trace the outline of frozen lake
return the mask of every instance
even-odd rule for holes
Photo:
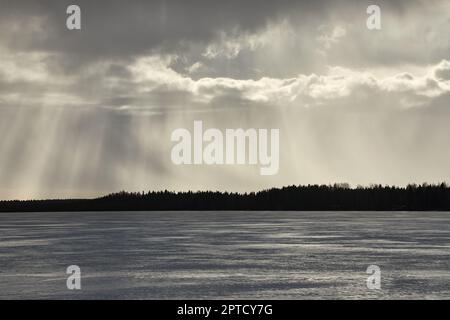
[[[47,298],[70,299],[196,299],[202,298],[253,299],[351,299],[355,298],[410,299],[450,299],[450,213],[407,212],[121,212],[89,213],[0,213],[0,299],[40,299]],[[68,290],[66,286],[66,267],[77,264],[81,269],[81,290]],[[381,290],[369,290],[366,285],[366,267],[377,264],[381,269]]]

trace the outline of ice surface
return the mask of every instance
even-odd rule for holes
[[[88,213],[0,213],[0,299],[24,298],[31,299],[57,298],[62,299],[198,299],[202,298],[253,299],[373,299],[423,299],[450,298],[450,213],[406,212],[96,212]],[[79,265],[82,273],[82,290],[68,290],[66,286],[66,268],[70,265]],[[366,268],[373,263],[381,268],[381,290],[369,290],[366,285]]]

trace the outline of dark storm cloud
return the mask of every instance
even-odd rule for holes
[[[434,63],[447,58],[450,53],[450,44],[444,42],[450,22],[441,21],[426,15],[435,5],[444,3],[438,0],[425,1],[415,0],[380,1],[385,29],[376,35],[367,30],[365,23],[367,17],[366,10],[371,1],[344,0],[340,1],[324,0],[313,1],[215,0],[137,0],[125,1],[114,0],[80,1],[62,0],[28,0],[22,1],[0,0],[0,45],[13,52],[44,52],[54,54],[46,63],[56,73],[78,73],[82,68],[99,61],[114,61],[121,66],[130,65],[137,57],[155,54],[173,54],[181,57],[170,66],[179,73],[185,73],[196,63],[200,62],[202,66],[189,76],[195,78],[206,77],[259,78],[264,76],[277,77],[293,77],[300,73],[324,73],[327,65],[337,65],[361,67],[410,63]],[[71,31],[66,28],[66,8],[74,3],[81,7],[82,31]],[[269,34],[281,26],[278,34],[268,37],[259,48],[248,48],[252,36],[258,37]],[[236,53],[231,59],[225,51],[230,42],[237,44]],[[344,35],[335,41],[329,38],[336,27],[342,28]],[[206,57],[205,52],[212,44],[218,53],[215,57]],[[423,26],[416,30],[410,23],[416,24],[423,15]],[[321,38],[328,39],[328,49],[322,48]]]
[[[171,48],[179,46],[183,41],[205,43],[214,38],[219,31],[229,31],[235,29],[245,32],[254,32],[263,27],[269,21],[284,17],[308,21],[317,20],[326,20],[331,17],[349,18],[356,10],[363,13],[370,2],[353,0],[339,1],[297,1],[229,0],[225,1],[211,0],[153,0],[149,1],[139,0],[124,1],[114,0],[80,0],[76,1],[66,0],[41,0],[25,1],[1,0],[2,34],[10,33],[9,42],[11,46],[25,50],[60,51],[80,54],[106,56],[140,54],[156,48]],[[72,32],[66,29],[66,8],[72,4],[80,5],[82,12],[82,32]],[[397,1],[381,2],[387,10],[400,15],[421,2],[401,0]],[[21,27],[8,31],[8,26],[20,22]],[[42,19],[37,21],[32,19]]]
[[[181,41],[208,41],[220,30],[226,30],[232,28],[239,28],[245,30],[255,30],[263,25],[267,19],[274,17],[289,6],[290,1],[258,1],[254,0],[240,1],[177,0],[167,1],[162,0],[144,1],[131,0],[126,2],[117,0],[101,1],[61,1],[40,0],[36,1],[1,1],[2,8],[9,8],[1,14],[2,19],[16,19],[25,20],[35,18],[42,18],[42,29],[29,30],[29,35],[20,39],[10,39],[10,43],[18,48],[27,49],[53,50],[73,53],[103,55],[116,55],[139,54],[151,49],[165,45],[170,46],[176,45]],[[71,32],[66,29],[66,8],[71,4],[76,4],[80,6],[82,11],[82,32]],[[27,30],[15,30],[19,33]]]

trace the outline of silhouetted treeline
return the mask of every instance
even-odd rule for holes
[[[384,186],[379,185],[368,187],[350,188],[347,184],[324,185],[290,186],[243,194],[223,192],[181,192],[177,193],[166,191],[142,193],[121,192],[94,199],[15,201],[0,201],[0,212],[81,211],[117,211],[172,210],[294,210],[309,211],[322,210],[369,211],[391,210],[398,211],[450,211],[450,189],[445,183],[438,185],[410,185],[406,187]]]

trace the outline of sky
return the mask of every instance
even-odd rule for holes
[[[185,0],[118,1],[0,0],[0,199],[93,197],[116,191],[179,190],[221,190],[244,192],[295,184],[347,183],[358,185],[450,182],[450,2],[446,0],[337,1]],[[194,120],[201,120],[207,128],[263,128],[280,130],[280,165],[278,175],[261,176],[257,165],[175,165],[171,160],[171,132],[178,128],[192,128]],[[66,9],[71,3],[81,7],[81,30],[68,30]],[[369,30],[366,25],[368,5],[381,7],[381,30]]]

